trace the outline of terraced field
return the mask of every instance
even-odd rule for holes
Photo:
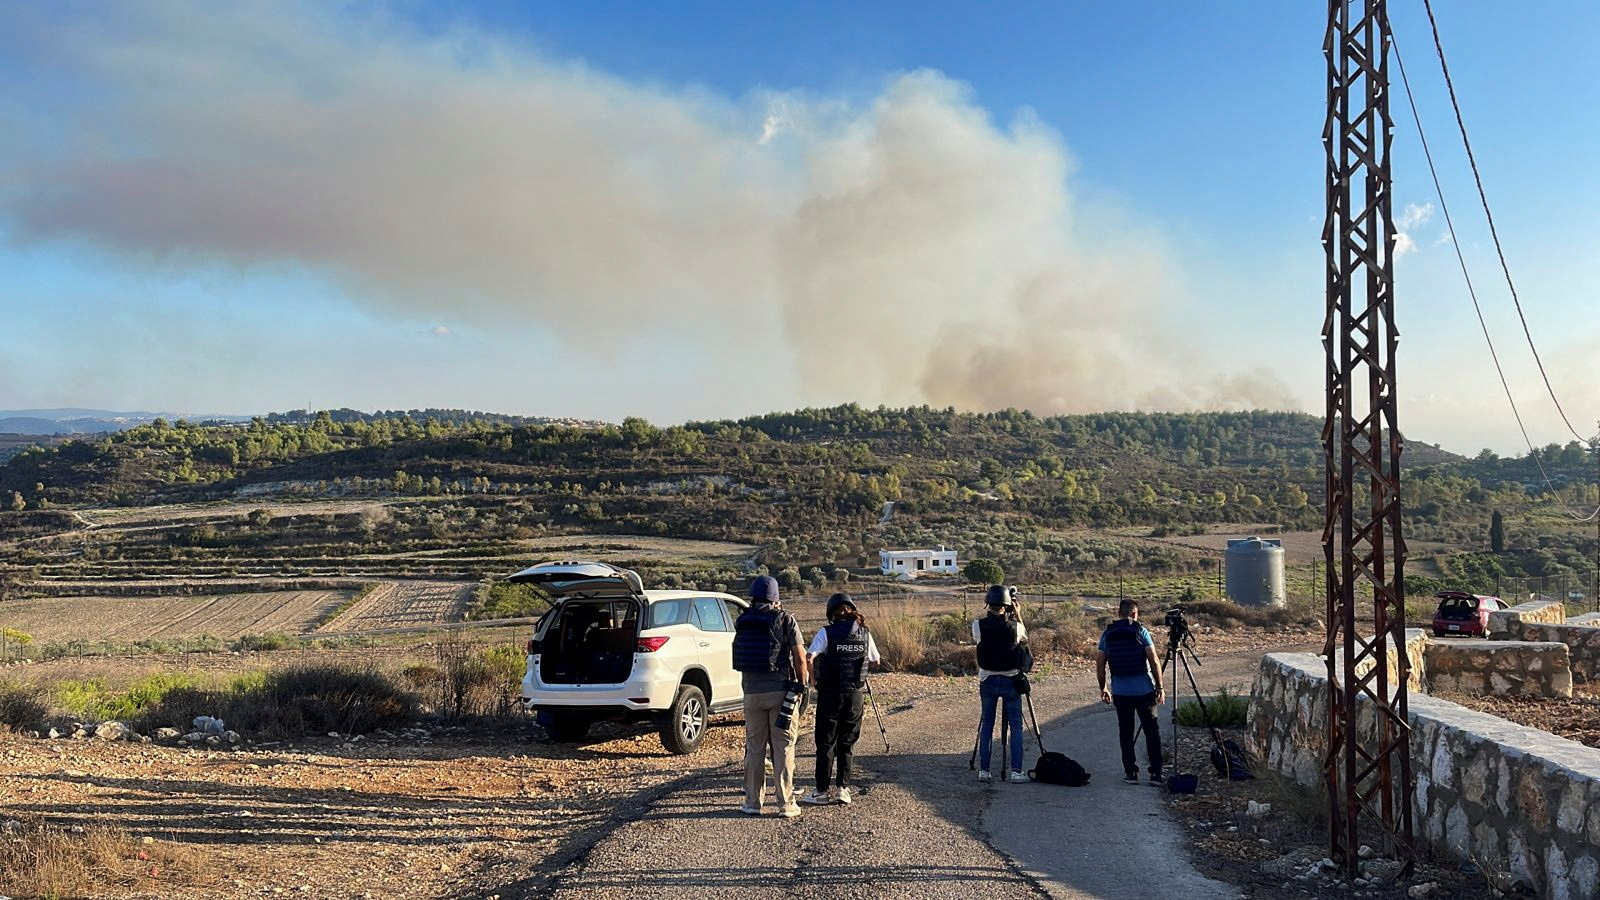
[[[250,593],[192,597],[61,597],[13,601],[0,608],[0,627],[12,628],[34,636],[37,641],[108,640],[129,641],[150,638],[183,638],[208,634],[225,639],[270,632],[305,633],[354,595],[352,591],[329,590]]]
[[[462,620],[476,584],[460,582],[403,581],[382,583],[334,619],[318,629],[318,633],[345,633],[387,628],[424,627]]]

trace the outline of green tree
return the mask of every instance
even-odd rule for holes
[[[13,491],[8,504],[11,510],[20,512],[26,508],[26,502],[22,495],[18,492]]]
[[[999,563],[992,559],[984,558],[978,558],[970,561],[962,570],[963,576],[970,582],[980,584],[999,584],[1004,582],[1004,572]]]
[[[1493,510],[1490,531],[1490,540],[1491,550],[1496,553],[1502,553],[1505,549],[1505,531],[1502,513],[1498,510]]]

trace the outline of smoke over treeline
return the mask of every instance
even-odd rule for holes
[[[765,92],[730,98],[702,89],[641,85],[468,30],[426,36],[379,14],[354,18],[311,6],[150,4],[106,7],[92,14],[22,13],[1,46],[84,87],[48,109],[21,101],[0,109],[0,127],[17,136],[0,144],[0,217],[16,242],[80,241],[159,264],[295,265],[336,278],[353,298],[378,310],[438,314],[498,327],[663,333],[711,348],[765,346],[761,364],[791,366],[800,396],[772,398],[772,405],[843,400],[985,409],[1020,405],[1045,414],[1122,408],[1185,409],[1294,405],[1280,382],[1257,374],[1220,374],[1162,324],[1182,294],[1160,243],[1087,219],[1074,203],[1072,163],[1058,134],[1026,115],[998,126],[957,81],[932,70],[897,75],[870,101]]]

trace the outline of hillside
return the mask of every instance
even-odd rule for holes
[[[1042,418],[1018,410],[974,415],[926,408],[869,410],[851,405],[661,428],[634,418],[617,425],[512,423],[467,413],[425,418],[404,414],[321,414],[263,418],[239,426],[157,422],[111,435],[25,451],[0,468],[0,506],[31,511],[0,529],[21,538],[81,528],[72,518],[39,518],[51,509],[225,502],[211,520],[129,531],[113,546],[66,543],[15,560],[24,565],[79,559],[169,560],[228,567],[244,557],[302,558],[314,569],[328,559],[396,551],[494,558],[518,552],[519,540],[562,534],[619,534],[730,541],[762,547],[761,562],[777,567],[872,566],[880,546],[947,544],[1048,581],[1056,573],[1193,573],[1210,565],[1209,556],[1163,538],[1221,528],[1319,531],[1323,522],[1320,420],[1299,413],[1107,414]],[[1487,550],[1490,513],[1503,511],[1520,557],[1429,563],[1422,573],[1476,579],[1585,570],[1593,533],[1563,525],[1554,515],[1561,505],[1593,502],[1592,474],[1582,449],[1551,447],[1540,458],[1556,489],[1527,478],[1528,459],[1463,458],[1417,442],[1407,449],[1407,538],[1427,553]],[[311,501],[370,501],[357,512],[256,516],[257,507]]]

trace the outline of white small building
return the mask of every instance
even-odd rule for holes
[[[959,571],[957,551],[941,546],[934,549],[880,550],[880,571],[886,575],[906,575],[915,576],[923,573],[946,574],[955,574]]]

